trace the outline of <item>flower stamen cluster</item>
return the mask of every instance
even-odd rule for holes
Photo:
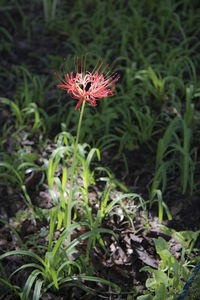
[[[83,100],[89,105],[96,106],[96,101],[100,99],[100,98],[113,96],[116,82],[117,82],[120,76],[115,73],[111,73],[111,75],[108,71],[106,75],[103,74],[106,69],[109,66],[107,65],[103,67],[103,62],[98,61],[95,67],[92,72],[86,71],[85,70],[86,61],[86,57],[81,59],[81,71],[78,70],[78,58],[75,58],[74,63],[76,74],[70,71],[70,75],[65,72],[64,65],[63,68],[64,80],[57,71],[55,74],[57,78],[60,83],[56,86],[64,90],[67,90],[67,93],[74,99],[78,100],[78,104],[76,105],[75,110],[79,108]]]

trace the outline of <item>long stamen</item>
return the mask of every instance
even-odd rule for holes
[[[92,74],[97,73],[101,67],[103,63],[103,60],[97,70],[96,69],[100,61],[100,58],[99,58],[96,65],[91,73]]]
[[[84,73],[85,75],[86,62],[87,54],[86,52],[84,63]]]
[[[76,73],[80,73],[78,71],[78,56],[75,56],[74,59],[74,65]]]
[[[83,64],[83,55],[81,58],[81,74],[83,74],[83,66],[82,68]]]

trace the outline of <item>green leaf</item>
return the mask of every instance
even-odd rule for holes
[[[57,273],[55,269],[54,268],[50,268],[49,272],[50,272],[52,278],[55,286],[57,290],[59,289],[58,282]]]
[[[153,273],[155,277],[156,283],[157,284],[161,285],[160,284],[162,283],[166,285],[167,286],[169,282],[168,276],[162,271],[160,270],[153,270]]]
[[[144,295],[137,297],[137,300],[152,300],[153,298],[151,294],[147,294],[149,295]],[[161,300],[161,299],[160,298],[160,300]]]
[[[78,276],[71,276],[66,278],[62,280],[61,281],[60,283],[62,284],[73,281],[89,281],[96,282],[108,285],[112,287],[118,292],[120,292],[120,287],[116,284],[101,278],[97,277],[82,275]]]
[[[34,270],[29,276],[26,282],[22,295],[22,300],[26,300],[29,299],[29,294],[35,280],[40,273],[41,275],[41,272],[37,270]]]
[[[13,176],[14,174],[18,180],[18,183],[21,185],[23,185],[23,181],[19,173],[20,172],[18,172],[12,167],[14,166],[6,162],[0,162],[0,167],[2,167],[8,169],[12,174],[13,172]],[[0,176],[1,178],[1,173]]]
[[[10,288],[12,290],[13,290],[18,293],[19,292],[21,291],[20,287],[15,285],[12,285],[9,281],[4,279],[0,277],[0,282],[1,282],[6,286]]]
[[[39,300],[41,295],[41,289],[44,281],[39,279],[38,279],[35,284],[33,296],[33,299],[31,300]]]
[[[41,257],[36,254],[35,253],[23,250],[13,250],[15,251],[10,251],[0,256],[0,260],[8,256],[13,255],[22,255],[29,256],[35,259],[40,262],[40,263],[46,267],[46,265],[44,261],[44,259],[43,261]]]
[[[153,300],[162,300],[160,299],[165,300],[169,299],[167,297],[167,289],[164,283],[160,283],[160,285],[156,288],[155,293],[155,297],[154,295]]]
[[[154,241],[156,248],[157,253],[160,254],[161,252],[161,251],[165,250],[169,250],[169,246],[167,242],[166,242],[164,238],[160,237],[158,239],[154,239]]]
[[[68,275],[70,275],[71,266],[75,266],[79,271],[81,274],[81,266],[79,264],[74,261],[65,261],[59,268],[57,271],[57,277],[58,277],[60,272],[66,267],[68,267]],[[66,273],[66,270],[65,271]]]
[[[1,218],[0,217],[0,222],[2,222],[2,223],[7,225],[10,230],[14,233],[17,239],[18,240],[21,247],[22,249],[23,247],[26,251],[26,246],[23,242],[16,230],[5,220]]]
[[[6,98],[2,97],[0,97],[0,103],[2,103],[8,105],[12,108],[13,111],[16,116],[16,117],[19,122],[21,126],[23,123],[22,115],[20,109],[16,104],[16,103]]]
[[[57,215],[56,217],[56,209],[54,208],[52,208],[51,213],[50,222],[49,235],[48,250],[50,252],[52,248],[52,244],[54,232],[55,228],[56,220]]]
[[[37,264],[33,263],[28,263],[30,264],[25,264],[15,270],[10,276],[10,278],[14,276],[15,274],[21,270],[25,269],[26,268],[32,268],[39,269],[43,274],[44,272],[45,271],[43,267]]]

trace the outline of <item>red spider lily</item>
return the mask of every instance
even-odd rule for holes
[[[96,106],[96,100],[99,100],[100,98],[113,96],[116,82],[117,82],[120,76],[114,73],[107,72],[104,76],[104,72],[109,65],[103,66],[103,62],[98,61],[95,67],[92,72],[85,71],[86,60],[86,57],[81,59],[81,69],[79,73],[78,66],[78,57],[74,59],[74,64],[76,73],[75,77],[72,71],[70,75],[65,73],[64,66],[63,67],[64,80],[58,72],[55,73],[56,77],[60,83],[56,86],[68,92],[72,98],[79,100],[77,106],[76,104],[75,111],[79,108],[83,100],[84,100],[90,105]]]

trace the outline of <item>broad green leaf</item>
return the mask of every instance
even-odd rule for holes
[[[160,299],[164,300],[168,300],[167,293],[167,289],[164,283],[160,283],[160,285],[156,288],[155,293],[155,297],[154,295],[153,300],[162,300]]]
[[[152,300],[153,298],[151,294],[147,294],[149,295],[144,295],[137,297],[137,300]],[[160,298],[160,300],[161,300],[161,299]]]

